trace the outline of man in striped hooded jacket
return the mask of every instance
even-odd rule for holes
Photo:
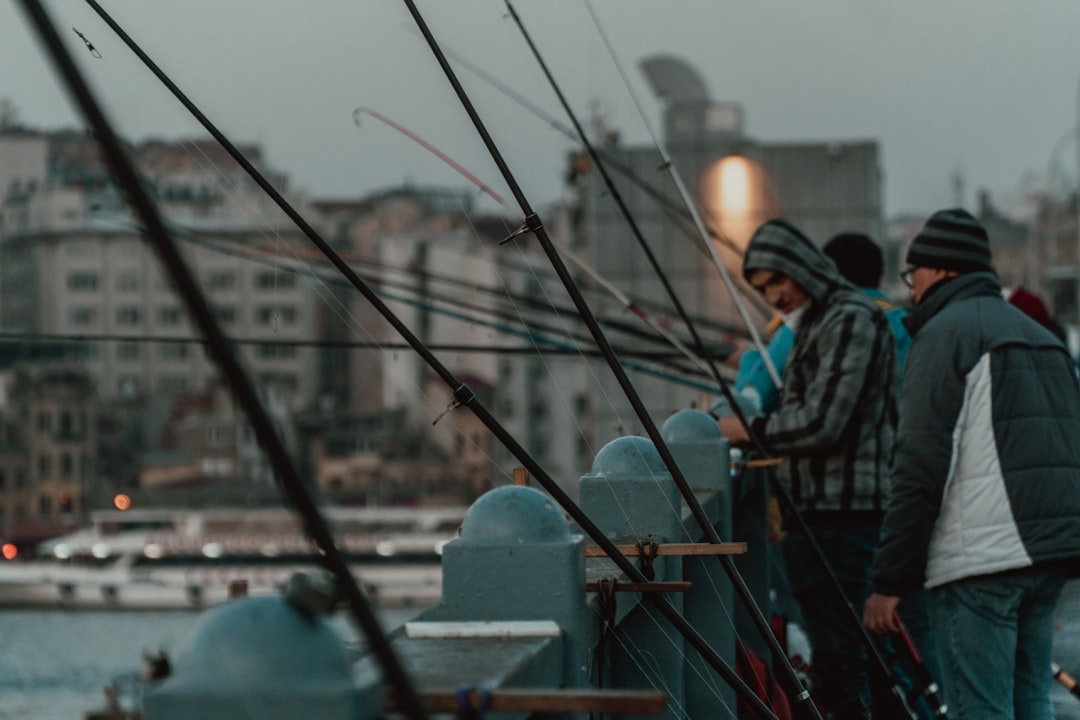
[[[987,233],[974,217],[960,208],[934,213],[911,244],[903,274],[917,306],[904,320],[913,338],[906,365],[890,497],[872,572],[874,592],[864,607],[864,622],[872,632],[896,631],[892,613],[901,596],[923,585],[931,589],[931,615],[951,718],[1052,720],[1050,696],[1053,613],[1065,578],[1080,555],[1080,391],[1069,352],[1055,336],[1005,301],[992,265]]]
[[[895,340],[885,317],[873,301],[841,276],[832,261],[797,229],[783,220],[770,220],[755,232],[744,256],[743,275],[795,332],[795,341],[784,371],[782,396],[779,408],[767,417],[755,420],[751,427],[769,452],[787,459],[778,472],[852,606],[861,607],[869,592],[869,570],[888,488],[888,470],[895,424]],[[784,541],[783,551],[791,587],[798,601],[813,649],[814,697],[838,719],[864,718],[869,698],[864,646],[858,626],[831,589],[831,581],[802,535],[793,529]],[[735,418],[721,418],[720,429],[733,444],[748,441],[746,433]]]

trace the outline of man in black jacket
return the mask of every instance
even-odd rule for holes
[[[1080,557],[1080,392],[1068,352],[1057,338],[1005,301],[994,272],[986,230],[966,210],[952,209],[934,213],[911,244],[903,277],[910,287],[917,308],[904,319],[913,339],[906,364],[890,496],[872,571],[874,593],[864,607],[864,623],[872,632],[895,632],[894,610],[904,594],[924,585],[932,590],[931,610],[950,717],[964,719],[1053,720],[1049,694],[1054,609],[1069,566]]]

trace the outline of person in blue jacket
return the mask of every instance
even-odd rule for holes
[[[835,236],[822,247],[822,252],[831,259],[841,275],[874,301],[886,316],[896,342],[898,373],[901,378],[911,340],[902,322],[908,308],[895,303],[879,289],[883,275],[884,262],[881,249],[871,238],[861,233],[845,232]],[[760,412],[767,415],[779,407],[780,395],[758,350],[748,348],[739,358],[735,384],[736,392],[753,402]],[[782,376],[787,357],[795,341],[795,333],[779,317],[771,324],[776,327],[765,350],[778,373]]]

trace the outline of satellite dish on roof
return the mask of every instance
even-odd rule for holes
[[[698,73],[689,65],[683,61],[672,56],[652,56],[641,61],[641,67],[655,94],[669,101],[705,101],[707,97],[706,87]]]

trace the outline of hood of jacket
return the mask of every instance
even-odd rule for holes
[[[1001,297],[1002,287],[997,277],[991,272],[975,272],[964,274],[945,280],[930,288],[918,305],[902,320],[912,338],[920,329],[944,308],[953,303],[970,297],[983,296],[994,296]]]
[[[796,228],[784,220],[769,220],[756,230],[749,243],[743,260],[743,275],[747,282],[754,271],[765,269],[779,272],[789,277],[801,286],[815,303],[820,303],[837,287],[842,286],[855,289],[838,271],[832,260],[825,255],[804,235]]]

